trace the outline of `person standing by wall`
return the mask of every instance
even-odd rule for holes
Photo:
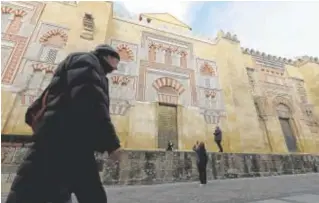
[[[195,153],[196,151],[197,159],[197,168],[198,168],[200,184],[201,186],[206,184],[207,183],[207,179],[206,170],[208,159],[207,152],[205,146],[206,145],[202,142],[200,142],[197,148],[194,148]]]
[[[219,126],[216,126],[214,133],[215,139],[215,141],[219,149],[219,152],[223,152],[223,148],[221,143],[222,141],[222,132]]]
[[[166,151],[173,151],[174,144],[170,141],[169,140],[168,145]]]

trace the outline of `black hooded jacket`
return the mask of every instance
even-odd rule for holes
[[[56,150],[56,146],[70,148],[74,150],[85,150],[102,152],[106,151],[110,153],[120,147],[120,143],[110,118],[109,109],[109,89],[108,80],[106,76],[107,72],[104,67],[103,60],[102,62],[93,51],[88,53],[75,53],[71,54],[63,61],[59,65],[49,85],[42,94],[28,109],[25,118],[26,123],[33,128],[34,133],[33,135],[35,143],[40,143],[49,148]]]

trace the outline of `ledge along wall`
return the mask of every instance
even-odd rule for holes
[[[100,167],[100,173],[102,181],[106,185],[113,185],[154,184],[175,182],[198,181],[198,174],[196,166],[196,157],[194,152],[186,151],[167,152],[163,151],[142,151],[124,150],[122,156],[120,163],[115,163],[107,158],[107,154],[101,154],[97,155],[97,161]],[[248,177],[273,176],[289,174],[318,173],[319,167],[319,155],[301,154],[254,154],[232,153],[209,153],[209,159],[207,169],[207,174],[208,180],[217,179],[222,179]],[[3,145],[1,158],[2,178],[2,185],[5,190],[9,188],[14,178],[17,167],[22,161],[25,154],[28,148],[24,147],[4,147]]]

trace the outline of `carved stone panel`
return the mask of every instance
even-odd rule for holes
[[[318,133],[319,131],[319,119],[317,115],[315,115],[314,110],[314,106],[310,104],[301,104],[301,108],[303,116],[303,119],[305,122],[309,127],[311,132],[314,133]]]
[[[137,59],[138,53],[138,46],[135,44],[130,43],[118,40],[113,39],[112,41],[111,39],[111,44],[118,52],[121,58],[121,61],[130,62],[136,62],[138,58]]]
[[[198,58],[196,60],[196,70],[197,82],[196,80],[197,86],[198,100],[197,104],[207,123],[215,123],[219,122],[220,116],[223,111],[224,107],[223,103],[222,94],[219,84],[217,67],[216,62]]]
[[[110,101],[110,110],[111,114],[121,115],[125,115],[128,109],[134,104],[136,92],[136,82],[137,78],[135,77],[123,75],[113,74],[109,75],[108,74],[109,81]]]
[[[216,109],[220,110],[223,109],[222,96],[222,92],[221,90],[213,89],[198,88],[198,96],[199,100],[198,103],[198,107],[205,109]]]
[[[307,93],[305,88],[304,85],[304,81],[300,79],[296,78],[291,78],[291,80],[293,83],[295,89],[297,93],[297,95],[300,101],[300,103],[304,103],[304,104],[308,103]]]
[[[25,57],[32,60],[36,60],[47,63],[53,64],[57,64],[63,60],[64,60],[67,55],[67,53],[63,50],[68,40],[68,35],[69,29],[64,27],[43,22],[38,26],[36,34],[34,35],[26,53]]]
[[[217,67],[216,62],[203,59],[197,58],[196,61],[197,72],[201,75],[204,76],[208,76],[213,77],[218,75],[217,72]]]
[[[92,14],[86,13],[85,13],[82,20],[83,28],[82,32],[80,36],[81,38],[89,40],[93,40],[94,39],[95,25],[94,18]]]
[[[181,95],[185,90],[185,89],[181,83],[174,79],[167,77],[163,77],[156,79],[153,83],[153,87],[157,90],[158,96],[158,101],[162,103],[173,104],[178,104],[178,99],[180,94]]]
[[[32,61],[27,61],[25,66],[22,71],[17,78],[16,82],[17,86],[20,90],[20,94],[21,104],[24,105],[30,105],[43,91],[47,86],[51,80],[53,76],[53,74],[56,68],[56,66],[45,63],[41,63]]]
[[[127,76],[123,75],[112,74],[108,76],[109,80],[110,92],[110,98],[127,100],[130,101],[135,100],[136,81],[136,77]]]
[[[15,78],[20,66],[21,61],[27,46],[27,42],[33,32],[32,32],[45,5],[41,2],[1,2],[2,20],[2,26],[4,26],[2,29],[2,41],[13,44],[11,51],[4,52],[2,56],[6,61],[2,69],[2,83],[11,85]]]
[[[183,102],[187,102],[187,98],[189,101],[189,96],[190,96],[188,88],[186,85],[186,81],[185,80],[169,77],[159,73],[154,73],[150,72],[149,74],[148,72],[147,82],[146,91],[146,100],[149,101],[155,101],[168,104],[186,104]]]
[[[289,116],[292,116],[294,114],[295,110],[295,108],[294,108],[292,100],[288,96],[284,97],[286,96],[277,96],[273,99],[272,106],[273,104],[273,108],[277,113],[278,111],[277,107],[282,107],[284,106],[288,108],[290,113],[289,112]]]
[[[271,106],[269,105],[268,98],[264,96],[254,96],[254,101],[257,112],[257,114],[263,118],[264,119],[268,118],[266,117],[273,114],[273,111],[271,110]]]
[[[142,47],[148,54],[147,60],[151,62],[162,63],[167,64],[165,65],[183,68],[190,68],[190,63],[191,59],[190,57],[192,52],[192,48],[191,44],[171,38],[169,38],[145,32],[143,32],[142,37]]]
[[[118,66],[118,69],[113,73],[131,76],[138,76],[138,71],[139,73],[138,66],[138,45],[134,44],[112,39],[114,40],[111,40],[111,44],[118,52],[120,56],[121,60]]]
[[[264,54],[260,54],[258,53],[253,55],[253,58],[255,61],[256,66],[266,67],[269,68],[284,69],[284,67],[285,63],[283,61],[279,60],[275,57],[268,55]]]
[[[195,79],[193,70],[169,66],[164,65],[166,64],[156,63],[152,63],[148,61],[141,61],[141,65],[139,73],[139,79],[137,99],[141,101],[158,101],[158,97],[157,90],[152,87],[153,83],[159,78],[168,77],[166,78],[171,78],[178,82],[182,84],[186,91],[179,97],[179,104],[186,105],[194,105],[197,100],[197,96],[195,84]]]

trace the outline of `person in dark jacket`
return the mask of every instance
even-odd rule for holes
[[[26,123],[33,128],[33,143],[23,162],[19,167],[6,201],[8,203],[26,203],[67,202],[73,192],[80,203],[107,203],[107,198],[100,179],[94,153],[107,151],[111,158],[117,161],[120,157],[120,142],[110,118],[109,111],[109,87],[106,75],[116,69],[120,59],[119,55],[110,45],[99,45],[94,51],[86,53],[73,53],[68,56],[59,64],[51,82],[41,95],[28,109],[26,115]]]
[[[222,132],[219,126],[216,126],[214,133],[215,139],[215,141],[219,149],[219,152],[223,152],[223,148],[221,143],[222,141]]]
[[[173,151],[174,144],[170,141],[169,140],[166,151]]]
[[[200,142],[197,148],[194,148],[195,152],[196,152],[197,160],[197,168],[198,168],[200,184],[203,185],[207,183],[206,169],[208,160],[207,152],[206,151],[205,144],[202,142]]]

